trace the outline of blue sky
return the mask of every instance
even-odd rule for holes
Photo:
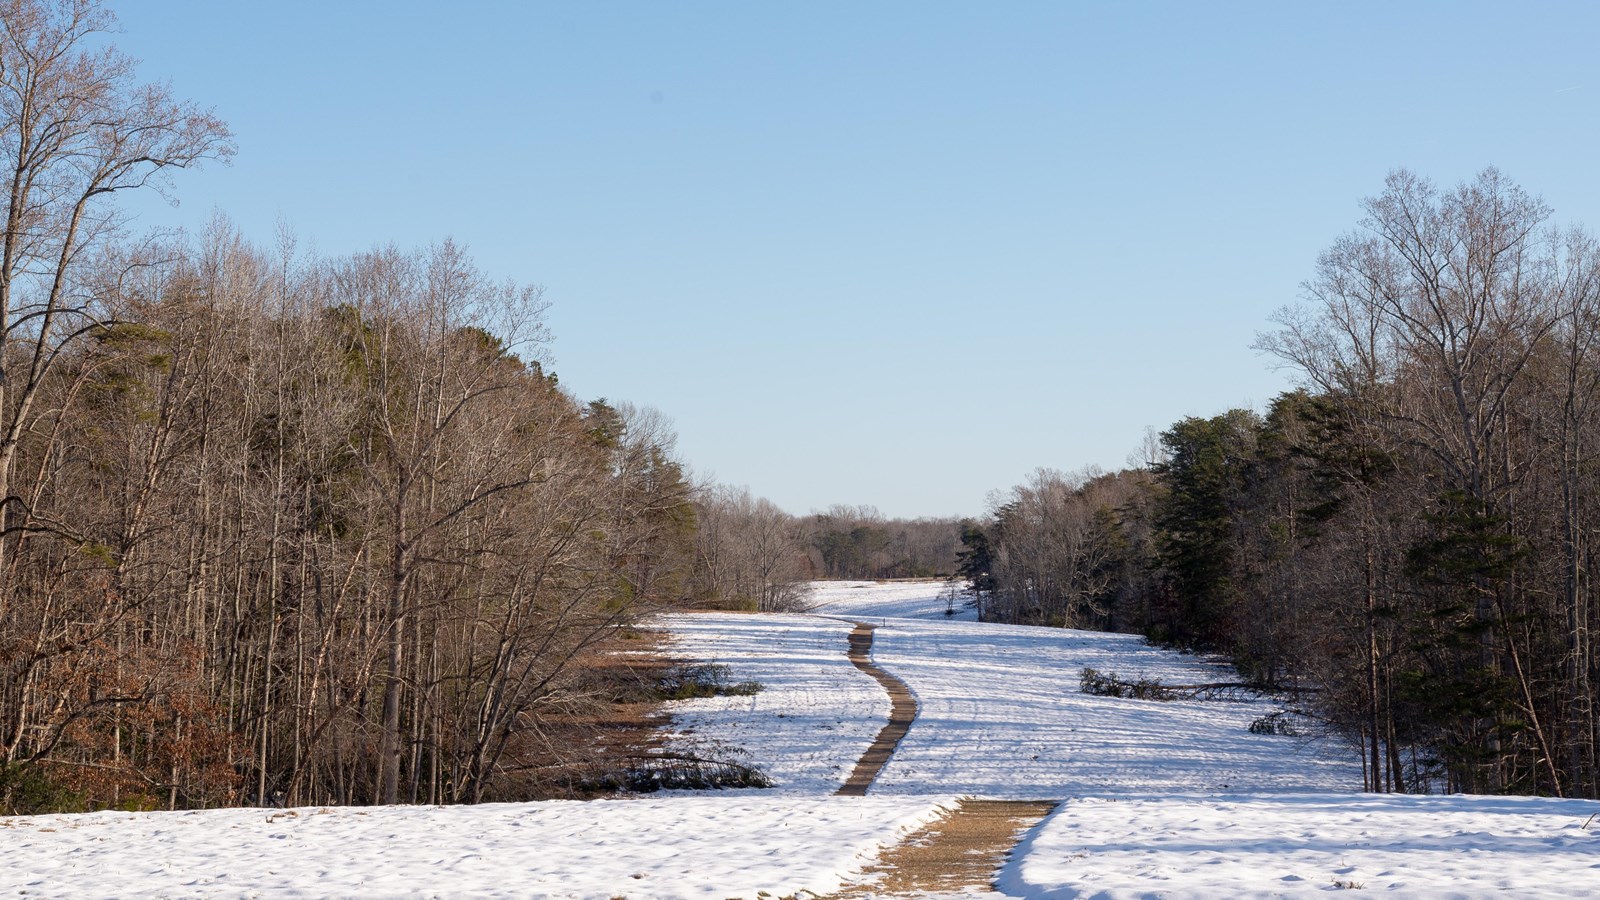
[[[1148,427],[1268,401],[1292,379],[1249,348],[1275,309],[1294,301],[1319,252],[1359,219],[1358,202],[1399,165],[1451,184],[1492,163],[1555,207],[1558,220],[1600,224],[1599,6],[1579,3],[676,3],[300,2],[146,2],[119,4],[121,48],[144,61],[140,73],[218,111],[239,138],[236,163],[180,176],[177,209],[141,206],[143,223],[197,227],[219,209],[264,244],[282,220],[327,255],[455,237],[495,277],[545,285],[555,371],[573,393],[657,407],[677,423],[680,452],[697,473],[748,487],[798,514],[840,503],[875,505],[888,515],[981,514],[988,491],[1010,487],[1034,468],[1121,467]]]

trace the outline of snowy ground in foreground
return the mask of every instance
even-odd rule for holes
[[[1071,800],[1026,842],[1000,879],[1002,889],[1023,897],[1141,897],[1160,895],[1207,898],[1227,898],[1336,890],[1340,887],[1434,897],[1543,896],[1595,896],[1600,890],[1600,827],[1583,828],[1586,819],[1600,808],[1595,802],[1523,797],[1320,795],[1238,796]]]
[[[636,800],[494,804],[471,807],[412,807],[275,810],[245,809],[168,813],[104,813],[0,819],[0,894],[44,897],[199,896],[443,896],[719,898],[832,891],[877,855],[879,848],[937,816],[952,798],[806,798],[761,792],[664,796]]]

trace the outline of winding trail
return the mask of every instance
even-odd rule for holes
[[[1053,801],[1002,801],[965,798],[950,812],[904,839],[900,844],[885,851],[877,863],[865,869],[860,880],[833,897],[838,899],[907,896],[977,890],[992,893],[994,878],[1023,834],[1037,825],[1058,805]],[[875,626],[858,620],[849,636],[849,660],[880,683],[892,699],[889,719],[836,795],[864,797],[916,719],[919,707],[905,682],[880,667],[871,658]]]
[[[848,656],[852,663],[875,678],[889,694],[892,706],[888,722],[857,762],[853,771],[844,784],[835,793],[839,796],[865,796],[868,789],[881,772],[916,718],[918,706],[908,687],[902,680],[879,667],[870,659],[875,625],[857,621],[849,637]]]

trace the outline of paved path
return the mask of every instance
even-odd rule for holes
[[[868,749],[858,761],[853,772],[836,794],[842,796],[865,796],[869,787],[883,769],[916,718],[918,708],[915,700],[904,682],[876,665],[870,657],[875,626],[858,621],[849,637],[849,659],[859,668],[876,678],[890,696],[892,705],[888,722]]]

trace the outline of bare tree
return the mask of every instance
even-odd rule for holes
[[[700,569],[706,583],[700,594],[712,602],[766,611],[792,611],[803,609],[810,589],[805,581],[806,547],[799,522],[767,499],[752,496],[748,489],[720,486],[709,489],[700,501],[697,546]]]
[[[36,416],[36,403],[44,381],[62,351],[102,321],[105,312],[81,279],[86,262],[118,229],[117,209],[111,202],[117,193],[149,187],[162,190],[167,172],[232,154],[227,126],[209,112],[173,98],[164,86],[137,82],[131,60],[109,47],[95,47],[95,39],[115,26],[113,16],[93,0],[5,0],[0,11],[0,155],[5,161],[8,205],[0,257],[0,503],[0,579],[9,577],[4,555],[17,529],[30,527],[25,496],[13,483],[18,444]],[[0,614],[4,614],[7,590],[0,581]]]
[[[1436,571],[1437,589],[1469,601],[1479,646],[1475,668],[1487,686],[1504,677],[1517,687],[1513,703],[1528,720],[1551,790],[1561,792],[1561,776],[1532,682],[1527,635],[1508,624],[1521,618],[1512,569],[1520,536],[1506,526],[1515,506],[1513,492],[1537,458],[1519,436],[1529,431],[1521,399],[1529,385],[1528,373],[1560,324],[1559,292],[1552,277],[1558,249],[1544,225],[1549,208],[1490,167],[1469,182],[1445,191],[1404,169],[1391,174],[1381,195],[1367,200],[1360,229],[1340,240],[1320,258],[1316,277],[1305,286],[1309,307],[1281,315],[1282,331],[1264,338],[1260,346],[1300,368],[1319,391],[1342,398],[1393,441],[1429,458],[1445,476],[1429,512],[1441,533],[1431,547],[1419,545],[1412,563]],[[1485,768],[1483,787],[1500,788],[1499,727],[1484,715],[1468,738],[1498,762]]]

